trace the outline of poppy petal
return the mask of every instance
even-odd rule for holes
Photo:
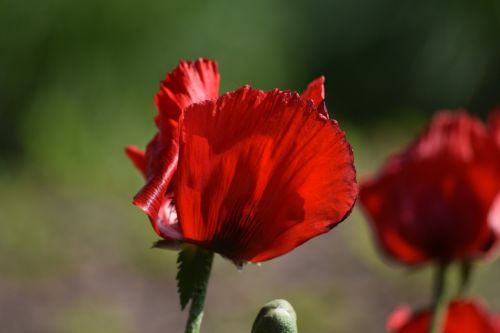
[[[387,184],[391,181],[386,181],[367,181],[363,182],[360,191],[360,200],[366,212],[368,212],[375,227],[374,230],[377,235],[378,243],[382,248],[386,252],[392,257],[409,264],[414,264],[419,263],[427,259],[427,254],[419,247],[413,244],[398,232],[398,229],[394,228],[387,215],[387,202],[390,202],[393,197],[397,198],[399,191],[386,189],[393,187]]]
[[[145,152],[137,147],[132,145],[128,145],[125,149],[126,154],[133,163],[137,169],[139,169],[144,176],[146,176],[146,161]]]
[[[171,137],[171,141],[170,145],[166,145],[161,139],[160,134],[157,134],[149,144],[146,150],[147,163],[146,167],[147,181],[143,188],[138,192],[134,198],[133,203],[147,213],[149,217],[153,220],[157,218],[159,211],[169,184],[173,176],[177,166],[178,156],[178,137]],[[176,134],[172,130],[171,134]]]
[[[166,75],[165,80],[161,82],[160,90],[155,97],[155,103],[158,109],[160,118],[172,119],[177,121],[183,110],[191,104],[210,99],[217,99],[219,92],[219,86],[220,78],[217,63],[207,59],[201,58],[193,62],[191,61],[181,61],[176,69]]]
[[[177,167],[178,155],[178,141],[179,137],[178,122],[184,110],[189,104],[217,98],[219,86],[219,75],[216,62],[204,59],[199,59],[193,62],[189,61],[181,61],[177,68],[166,76],[165,80],[161,84],[160,90],[154,99],[158,109],[158,114],[156,121],[160,131],[149,144],[146,151],[147,164],[146,168],[147,182],[135,197],[133,202],[147,213],[153,221],[157,219],[169,185]],[[165,222],[153,222],[157,225]]]
[[[247,86],[221,97],[216,101],[208,101],[189,107],[185,112],[181,131],[180,156],[175,187],[176,206],[182,233],[187,241],[202,245],[235,261],[260,262],[284,254],[311,238],[328,231],[346,217],[352,209],[357,193],[352,151],[337,123],[319,116],[315,107],[296,94],[275,90],[267,92],[252,89]]]
[[[500,147],[500,106],[497,107],[497,108],[492,111],[489,115],[489,121],[488,123],[494,137],[498,146]]]
[[[183,237],[180,229],[177,216],[177,212],[175,206],[173,194],[171,191],[167,191],[166,195],[164,197],[160,210],[156,219],[151,220],[153,227],[157,233],[159,235],[165,239],[170,240],[182,241]]]
[[[360,199],[373,224],[382,247],[394,258],[409,264],[416,264],[430,260],[449,261],[455,259],[470,259],[483,254],[493,248],[495,239],[494,230],[488,222],[488,215],[494,199],[500,189],[500,177],[495,159],[499,155],[485,125],[479,120],[460,111],[455,113],[443,112],[437,114],[425,132],[405,151],[392,157],[377,178],[363,183],[361,188]]]
[[[327,118],[329,118],[328,112],[326,108],[325,99],[325,90],[324,86],[325,78],[324,76],[320,76],[309,84],[306,90],[302,93],[301,97],[308,100],[311,100],[318,109],[319,113]]]
[[[387,330],[391,332],[396,331],[402,328],[411,318],[411,309],[410,307],[406,305],[402,305],[395,309],[389,317],[386,323],[386,326]]]
[[[496,316],[489,313],[482,303],[474,300],[455,300],[448,305],[446,317],[444,324],[443,333],[500,333],[500,328],[497,322]],[[394,320],[394,316],[399,316],[401,309],[396,309],[394,313],[390,317],[387,327],[390,333],[427,333],[431,319],[431,311],[427,309],[410,315],[405,315],[405,318],[401,317],[402,320],[396,325],[391,326],[390,321]]]

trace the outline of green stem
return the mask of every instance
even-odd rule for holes
[[[185,333],[199,333],[203,317],[204,311],[204,306],[209,279],[214,256],[211,251],[208,255],[206,263],[208,264],[208,271],[206,275],[205,273],[205,278],[193,291],[190,308],[185,330]]]
[[[429,328],[428,333],[440,333],[443,331],[443,327],[445,323],[445,315],[447,307],[446,296],[446,277],[448,269],[448,264],[440,264],[437,268],[435,279],[435,285],[432,308],[432,315],[431,322]]]
[[[460,285],[458,295],[458,297],[460,297],[467,293],[467,292],[470,287],[471,280],[473,271],[473,265],[471,261],[467,261],[460,262]]]

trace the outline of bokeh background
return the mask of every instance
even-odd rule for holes
[[[500,2],[496,0],[465,1],[333,0],[181,1],[77,0],[0,0],[0,332],[122,332],[182,332],[186,314],[180,311],[175,287],[176,253],[149,248],[157,238],[144,215],[129,203],[143,181],[123,155],[123,147],[130,142],[144,147],[155,131],[153,98],[164,75],[182,59],[209,57],[218,60],[222,78],[222,92],[247,84],[260,88],[304,89],[309,81],[323,73],[327,78],[327,102],[329,110],[345,130],[354,147],[359,179],[375,171],[389,154],[407,144],[437,109],[464,107],[483,118],[500,99]],[[230,262],[217,257],[209,291],[203,332],[249,332],[253,319],[261,305],[274,298],[286,298],[297,308],[301,332],[384,332],[385,319],[397,304],[426,305],[430,295],[430,270],[411,270],[382,259],[359,207],[348,220],[328,234],[311,241],[284,257],[238,272]],[[479,266],[472,292],[486,299],[492,308],[500,311],[500,264],[493,261]]]

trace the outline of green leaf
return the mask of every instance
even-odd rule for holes
[[[192,298],[195,293],[206,289],[213,259],[213,253],[193,245],[186,245],[179,253],[177,261],[178,268],[177,279],[178,292],[180,297],[180,301],[181,309],[183,310]]]

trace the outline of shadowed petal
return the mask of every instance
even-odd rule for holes
[[[260,262],[284,254],[311,238],[328,231],[350,214],[357,192],[352,151],[337,123],[319,116],[315,107],[296,94],[276,90],[265,92],[245,87],[221,97],[217,102],[209,101],[191,106],[186,110],[182,126],[179,166],[175,186],[176,205],[182,233],[187,241],[199,244],[236,261]]]

